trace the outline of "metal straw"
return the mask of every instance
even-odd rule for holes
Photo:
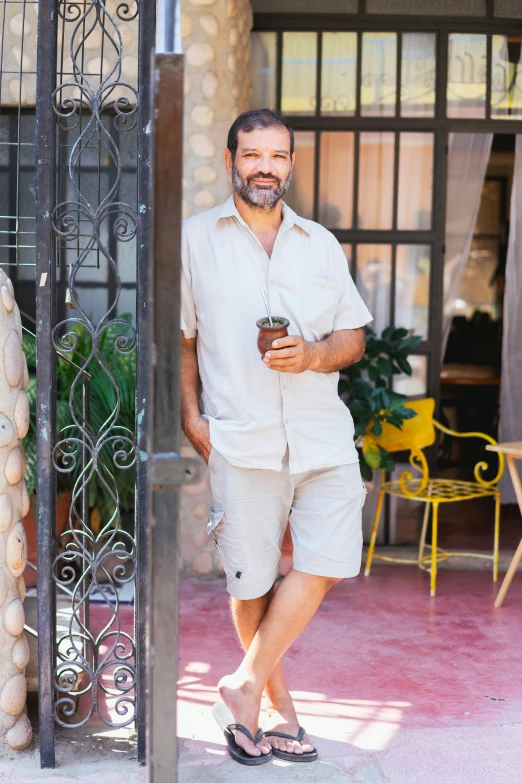
[[[269,305],[267,296],[265,292],[266,291],[261,290],[266,309],[270,324],[271,327],[273,327],[273,323]]]

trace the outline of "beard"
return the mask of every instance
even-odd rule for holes
[[[258,172],[245,179],[243,179],[237,169],[234,160],[232,166],[232,183],[234,190],[242,200],[250,206],[264,211],[271,212],[286,193],[290,184],[293,166],[291,167],[287,178],[283,181],[274,175],[266,175]],[[272,183],[263,186],[258,183],[254,184],[251,180],[264,178],[276,181],[275,187]]]

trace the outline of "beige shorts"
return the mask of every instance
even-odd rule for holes
[[[248,469],[230,465],[214,448],[209,459],[212,499],[208,531],[213,534],[226,575],[228,592],[235,598],[246,600],[260,597],[268,592],[278,576],[283,535],[289,521],[293,543],[293,568],[301,572],[326,577],[347,578],[356,576],[360,572],[362,545],[361,515],[366,493],[357,463],[294,474],[290,474],[286,459],[281,472],[263,469]]]

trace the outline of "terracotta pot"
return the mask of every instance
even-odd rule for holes
[[[35,518],[35,500],[33,495],[31,501],[30,510],[23,520],[23,524],[26,535],[27,545],[27,559],[36,566],[37,564],[37,528]],[[72,493],[68,492],[58,494],[56,500],[56,533],[57,539],[65,529],[68,519],[69,511],[72,499]],[[24,572],[24,580],[27,587],[35,586],[37,582],[37,574],[29,565]]]
[[[273,341],[279,338],[288,336],[288,332],[289,320],[285,318],[273,315],[272,320],[276,319],[280,322],[284,322],[273,326],[264,324],[269,320],[266,317],[259,319],[256,324],[259,330],[257,341],[257,347],[262,357],[272,346]]]

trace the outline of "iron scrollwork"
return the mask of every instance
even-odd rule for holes
[[[68,425],[58,433],[53,452],[54,469],[72,477],[73,490],[67,525],[54,564],[55,584],[71,597],[66,630],[57,641],[58,660],[55,670],[55,719],[62,726],[80,726],[96,714],[108,726],[126,726],[135,720],[136,652],[134,639],[122,629],[119,588],[135,578],[136,549],[134,536],[122,528],[117,472],[133,469],[137,454],[135,434],[119,423],[120,391],[114,369],[115,362],[123,361],[136,351],[137,337],[135,327],[117,316],[121,287],[117,263],[110,251],[109,230],[117,242],[129,242],[137,235],[137,212],[128,204],[118,200],[122,170],[118,146],[105,119],[110,116],[118,133],[130,131],[135,125],[139,102],[137,87],[122,79],[123,42],[118,22],[134,20],[140,11],[137,3],[120,2],[110,13],[108,0],[60,1],[59,12],[64,26],[71,26],[69,51],[73,73],[56,87],[52,103],[58,124],[64,133],[77,129],[68,156],[69,187],[75,196],[56,205],[51,220],[57,243],[75,253],[74,261],[70,264],[68,301],[75,314],[55,325],[52,335],[54,349],[80,365],[69,393]],[[115,282],[105,315],[97,319],[90,318],[76,282],[93,254],[104,259]],[[115,405],[103,425],[95,430],[83,403],[84,387],[94,370],[104,373],[114,391]],[[80,173],[83,155],[94,146],[111,159],[112,180],[94,204],[82,190]],[[88,493],[93,481],[101,483],[112,508],[95,533],[89,521]],[[101,41],[100,73],[95,77],[84,69],[84,53],[88,39]],[[89,619],[89,602],[95,589],[103,604],[103,627],[96,631]],[[77,713],[76,702],[81,695],[89,706]],[[79,334],[90,348],[79,353]],[[113,360],[100,347],[110,342]]]

